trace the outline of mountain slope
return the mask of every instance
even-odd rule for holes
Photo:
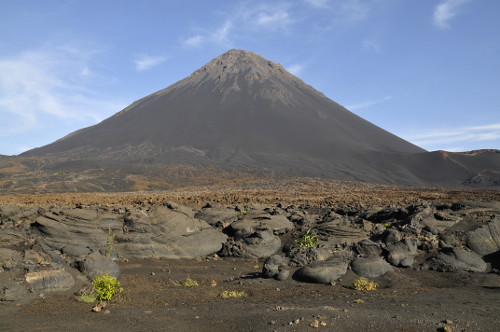
[[[137,101],[122,111],[95,126],[76,132],[50,145],[29,151],[24,155],[44,155],[48,153],[59,153],[85,148],[97,149],[103,151],[148,143],[156,148],[173,147],[191,147],[198,150],[214,153],[240,149],[245,152],[255,154],[279,150],[300,155],[312,153],[311,149],[322,147],[322,151],[316,150],[317,157],[328,157],[332,150],[363,150],[393,152],[422,152],[423,150],[383,130],[360,118],[326,97],[283,69],[281,65],[270,62],[251,52],[236,50],[231,50],[210,62],[182,81]]]
[[[230,50],[210,62],[183,80],[133,103],[122,111],[94,126],[79,130],[51,144],[22,153],[26,157],[49,156],[105,163],[106,167],[126,168],[132,164],[158,164],[174,167],[181,165],[230,171],[264,171],[270,173],[325,177],[338,179],[381,183],[419,185],[458,185],[480,173],[481,165],[473,162],[462,167],[451,163],[442,156],[430,153],[376,126],[352,113],[288,72],[280,65],[267,60],[254,53],[241,50]],[[435,181],[434,172],[444,175],[443,180]],[[429,163],[435,163],[438,167],[429,173]],[[498,155],[493,155],[493,165],[499,162]]]

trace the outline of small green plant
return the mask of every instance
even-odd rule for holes
[[[113,247],[114,241],[116,236],[117,235],[112,232],[111,228],[108,228],[108,232],[106,246],[106,250],[105,255],[106,257],[110,257]]]
[[[371,281],[368,279],[364,277],[359,277],[361,278],[356,279],[353,284],[353,288],[357,290],[362,290],[367,291],[374,290],[376,289],[378,285],[373,281]]]
[[[308,229],[305,234],[304,234],[300,240],[295,240],[295,243],[301,247],[312,247],[316,246],[319,242],[319,239],[317,235],[313,235],[311,232],[311,229]]]
[[[390,227],[392,224],[388,222],[387,222],[383,224],[386,228]]]
[[[100,301],[107,301],[111,300],[116,293],[124,291],[119,281],[117,281],[117,278],[108,274],[104,274],[102,275],[97,275],[92,282],[93,287],[96,295],[96,299]]]
[[[91,303],[95,302],[97,298],[95,294],[93,293],[86,293],[88,294],[83,294],[77,297],[77,301],[84,303]]]
[[[243,210],[240,212],[244,215],[245,215],[249,212],[247,210]]]
[[[361,299],[358,299],[354,300],[354,303],[359,304],[361,304],[365,302],[365,301]]]
[[[195,287],[199,286],[199,283],[195,280],[188,277],[185,281],[181,282],[180,283],[181,286],[186,287]]]
[[[244,291],[226,291],[228,290],[224,291],[220,294],[220,297],[225,299],[230,298],[238,298],[247,296],[247,293]]]

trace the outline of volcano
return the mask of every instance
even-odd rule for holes
[[[427,151],[396,136],[355,115],[285,70],[281,65],[267,60],[252,52],[241,50],[230,50],[194,72],[188,77],[164,89],[142,98],[99,124],[76,131],[51,144],[25,152],[22,156],[29,157],[54,156],[68,158],[86,166],[89,162],[125,165],[144,162],[168,166],[188,165],[192,167],[218,169],[229,171],[266,172],[298,176],[310,176],[346,180],[392,184],[461,186],[468,181],[474,183],[497,181],[500,158],[498,151],[489,151],[469,155]]]

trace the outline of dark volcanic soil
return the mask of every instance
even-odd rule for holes
[[[376,279],[380,287],[373,291],[357,291],[351,288],[355,275],[350,271],[335,285],[308,284],[289,280],[283,282],[259,278],[257,266],[263,264],[251,259],[197,260],[150,260],[121,262],[123,292],[99,313],[90,312],[93,305],[77,302],[71,294],[46,296],[31,304],[0,303],[0,331],[86,331],[90,330],[117,331],[304,331],[312,330],[345,331],[498,331],[500,302],[500,276],[493,274],[463,273],[444,273],[403,269]],[[245,291],[248,295],[242,298],[224,299],[219,296],[225,290]],[[177,284],[188,277],[199,282],[199,287],[182,287]],[[313,327],[317,320],[318,328]]]

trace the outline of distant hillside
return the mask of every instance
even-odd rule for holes
[[[93,170],[115,171],[121,174],[134,174],[138,176],[159,177],[169,169],[189,169],[198,174],[248,174],[252,176],[304,176],[377,183],[425,186],[466,186],[494,188],[499,186],[500,156],[496,150],[468,153],[428,152],[376,126],[352,113],[288,72],[280,65],[267,60],[254,53],[241,50],[230,50],[210,62],[186,78],[164,89],[138,100],[120,112],[96,125],[76,131],[48,145],[22,153],[22,157],[60,158],[65,161],[49,163],[51,171],[70,172],[83,172]]]

